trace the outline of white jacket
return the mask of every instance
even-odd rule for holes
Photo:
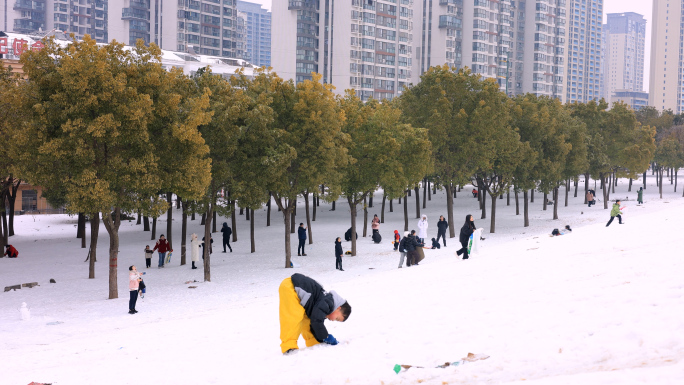
[[[195,239],[196,240],[191,240],[190,245],[191,243],[191,261],[198,262],[200,257],[200,247],[203,242],[199,240]]]
[[[422,215],[421,220],[419,220],[417,225],[418,229],[418,237],[421,238],[426,239],[427,237],[428,224],[427,217],[426,215]]]

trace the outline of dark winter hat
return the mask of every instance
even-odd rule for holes
[[[303,223],[300,223],[300,226],[303,226]]]
[[[129,268],[129,271],[132,271],[133,266],[132,264]]]
[[[163,235],[165,234],[162,234],[161,233],[160,238],[165,236]]]

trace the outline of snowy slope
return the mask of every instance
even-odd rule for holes
[[[256,214],[257,253],[249,254],[248,221],[238,218],[238,242],[233,244],[233,253],[221,254],[220,233],[215,236],[211,283],[198,282],[194,290],[183,282],[203,279],[202,270],[180,265],[180,215],[174,215],[174,261],[164,269],[144,267],[143,248],[155,242],[133,222],[122,222],[119,262],[119,299],[108,300],[108,236],[101,227],[95,279],[88,279],[87,252],[76,238],[75,216],[17,216],[16,233],[10,242],[21,251],[18,259],[0,258],[0,287],[35,281],[41,286],[0,293],[0,385],[27,384],[33,381],[60,384],[495,384],[680,384],[684,378],[684,264],[679,246],[684,199],[667,183],[663,200],[658,198],[656,186],[648,185],[643,206],[635,205],[636,192],[627,193],[626,181],[620,181],[613,197],[628,197],[623,223],[605,227],[610,212],[600,204],[587,209],[581,196],[571,198],[569,207],[559,207],[560,220],[552,221],[552,207],[542,212],[540,193],[530,207],[531,227],[522,227],[522,215],[516,216],[514,202],[497,201],[497,233],[489,234],[489,217],[484,221],[468,189],[457,196],[454,212],[457,233],[467,213],[475,215],[477,227],[484,227],[483,253],[466,261],[456,258],[457,238],[449,239],[447,249],[425,250],[426,258],[419,266],[397,269],[399,255],[390,248],[392,230],[403,229],[403,209],[396,204],[379,229],[385,240],[377,246],[367,237],[359,240],[359,256],[343,258],[345,272],[334,270],[334,239],[349,228],[349,210],[341,199],[335,212],[323,203],[312,226],[314,245],[307,245],[307,257],[293,257],[302,267],[284,270],[282,217],[274,209],[270,228],[263,210]],[[347,323],[325,322],[341,345],[309,347],[286,357],[280,353],[277,288],[281,280],[296,272],[308,275],[347,298],[353,311]],[[145,272],[148,294],[138,305],[139,314],[128,315],[127,269],[132,263]],[[436,219],[447,211],[443,191],[427,202],[430,238],[436,236]],[[440,370],[434,366],[463,358],[469,352],[490,354],[490,359]],[[569,224],[575,229],[571,235],[549,237],[551,230]],[[22,321],[18,309],[23,301],[31,308],[31,320]],[[423,366],[396,374],[391,370],[396,363]],[[415,197],[409,199],[410,228],[415,228]],[[380,213],[381,194],[376,194],[376,204],[368,214]],[[196,219],[187,234],[202,231]],[[166,221],[161,217],[158,234],[165,233]],[[296,222],[304,221],[302,201]],[[357,230],[362,235],[362,215]]]

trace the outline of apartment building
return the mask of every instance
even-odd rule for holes
[[[414,0],[352,0],[345,2],[329,0],[289,0],[273,2],[272,65],[281,77],[294,80],[298,83],[311,78],[311,72],[321,73],[323,82],[332,84],[338,93],[342,93],[347,89],[354,89],[361,99],[393,99],[411,82],[413,59],[413,30]]]
[[[271,12],[265,9],[259,4],[242,1],[237,1],[237,10],[244,15],[244,34],[245,50],[244,59],[255,65],[267,67],[271,65]]]
[[[0,0],[0,31],[14,31],[18,33],[26,33],[47,29],[47,15],[46,10],[48,5],[46,0]]]
[[[643,92],[646,21],[641,14],[628,12],[626,13],[615,13],[607,14],[607,22],[603,28],[603,35],[605,43],[603,65],[603,97],[608,101],[612,100],[615,92],[620,90],[623,95],[626,91]]]
[[[603,0],[568,0],[569,6],[568,20],[567,73],[566,78],[567,102],[581,102],[585,103],[591,100],[598,100],[602,97],[601,92],[601,55],[603,16]]]
[[[649,83],[649,105],[653,106],[659,110],[671,110],[676,114],[684,113],[684,81],[681,76],[684,69],[682,58],[682,46],[684,42],[683,32],[684,24],[681,20],[681,16],[684,9],[684,0],[653,0],[653,6],[651,32],[651,49]]]

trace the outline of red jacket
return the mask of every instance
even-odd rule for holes
[[[9,258],[17,258],[18,256],[18,252],[16,248],[15,248],[11,245],[9,245],[9,246],[4,254],[5,255],[9,256]]]
[[[164,239],[165,240],[161,240],[161,239],[157,241],[152,251],[157,250],[161,253],[167,253],[165,252],[169,251],[169,247],[168,240]]]

